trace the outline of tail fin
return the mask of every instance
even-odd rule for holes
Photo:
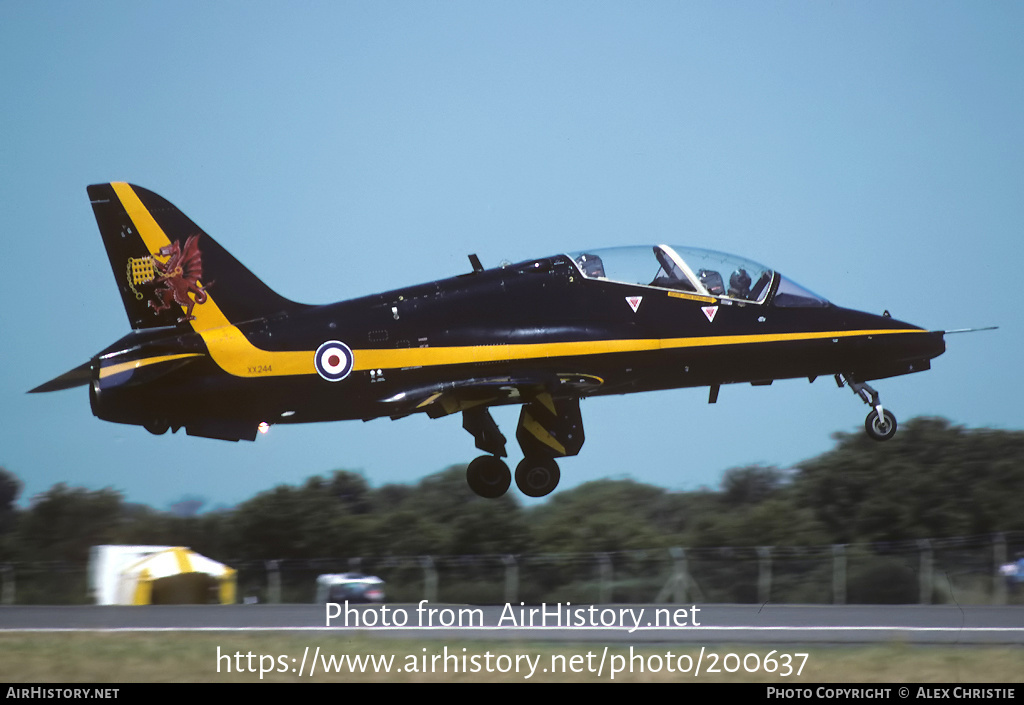
[[[171,203],[151,191],[124,182],[90,185],[87,190],[129,321],[133,330],[189,323],[197,332],[264,316],[306,308],[275,293]]]

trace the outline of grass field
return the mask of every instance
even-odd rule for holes
[[[364,635],[347,636],[216,633],[188,634],[39,633],[33,634],[0,634],[0,682],[178,683],[183,682],[562,682],[759,682],[784,685],[803,683],[991,683],[1024,682],[1024,647],[914,646],[899,643],[877,646],[790,647],[709,646],[701,657],[701,647],[667,645],[634,647],[597,644],[552,644],[470,641],[449,642],[410,640]]]

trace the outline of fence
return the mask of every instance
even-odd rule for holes
[[[513,555],[350,557],[326,559],[223,560],[238,571],[238,598],[252,602],[306,603],[314,600],[316,576],[323,573],[362,572],[384,578],[389,602],[415,602],[423,598],[435,602],[481,604],[567,602],[578,604],[626,602],[723,603],[1024,604],[1024,582],[1015,583],[1000,575],[999,567],[1024,554],[1024,532],[985,536],[930,539],[890,543],[795,547],[786,546],[659,549],[602,553]],[[87,565],[67,563],[11,563],[0,565],[0,601],[4,604],[67,604],[92,602],[87,591]]]

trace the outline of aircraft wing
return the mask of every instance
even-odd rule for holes
[[[469,378],[444,382],[406,390],[380,401],[391,408],[388,415],[395,419],[422,411],[432,418],[436,418],[479,406],[530,402],[539,394],[548,393],[554,396],[584,397],[603,384],[603,380],[596,376],[578,373],[555,373],[548,375],[505,376]]]

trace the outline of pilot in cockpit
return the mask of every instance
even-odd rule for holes
[[[728,296],[733,298],[750,299],[750,290],[751,278],[744,268],[739,268],[730,275]]]
[[[589,278],[605,278],[606,275],[601,258],[593,254],[581,254],[576,261],[584,275]]]
[[[717,271],[705,269],[701,269],[698,274],[700,280],[702,284],[709,293],[714,296],[722,296],[725,292],[721,274]]]

